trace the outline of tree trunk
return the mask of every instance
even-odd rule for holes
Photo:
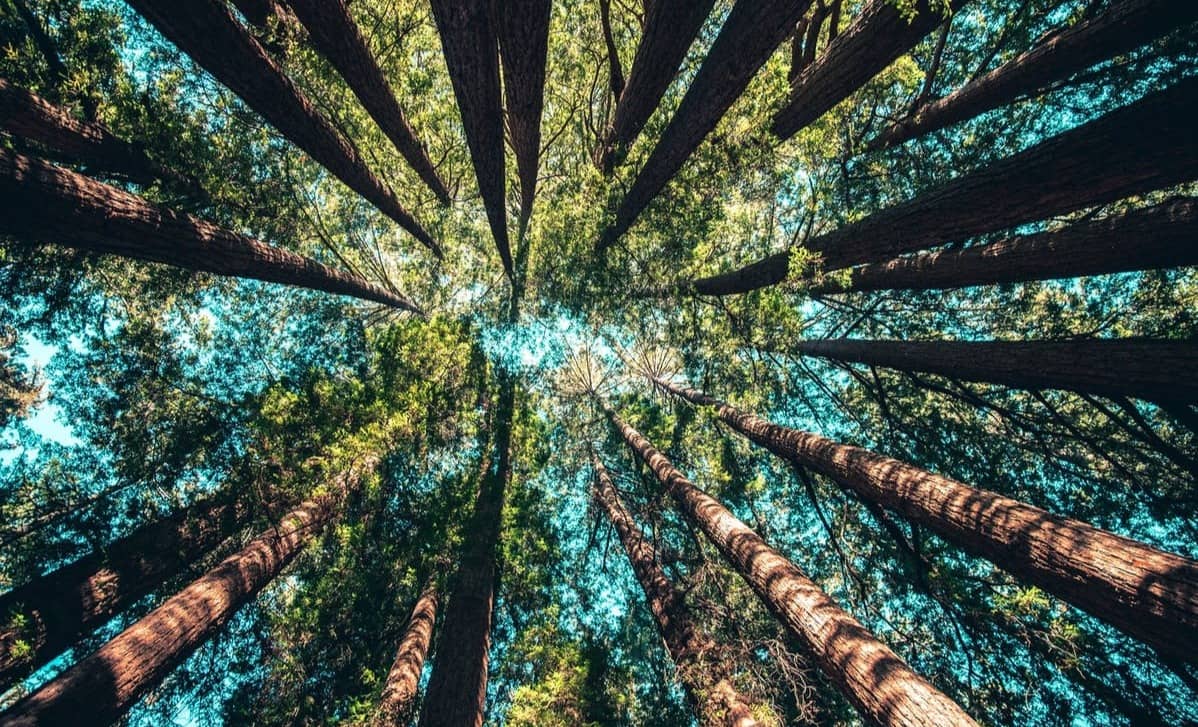
[[[724,649],[703,632],[685,602],[684,594],[673,585],[660,566],[657,551],[637,525],[622,503],[607,470],[592,450],[591,457],[596,479],[593,495],[614,526],[648,602],[656,624],[677,669],[678,676],[701,723],[708,727],[757,727],[760,723],[752,717],[751,708],[733,687],[730,680],[732,671],[721,653]]]
[[[609,174],[619,164],[657,107],[685,58],[688,51],[714,6],[714,0],[663,0],[652,4],[647,13],[643,32],[623,91],[618,97],[612,123],[603,142],[599,165],[605,174]]]
[[[223,498],[199,503],[174,516],[144,526],[104,548],[0,596],[0,686],[2,692],[146,594],[153,591],[230,536],[247,521],[248,510],[238,502]]]
[[[807,290],[811,294],[888,290],[917,290],[946,289],[1198,265],[1198,198],[1181,198],[1123,214],[1075,223],[1058,230],[1005,238],[992,243],[919,254],[854,268],[846,287],[826,278]]]
[[[821,0],[816,0],[816,7],[812,10],[803,47],[802,67],[808,67],[814,62],[818,49],[820,32],[828,10]]]
[[[810,0],[738,0],[728,15],[718,35],[672,119],[619,206],[613,224],[602,233],[595,252],[601,254],[625,233],[640,214],[673,177],[748,86],[756,72],[763,66],[779,45],[789,37],[796,24],[810,4]]]
[[[1122,0],[1105,13],[1053,34],[1040,44],[941,99],[920,107],[908,118],[889,127],[869,144],[869,150],[885,148],[974,117],[1023,97],[1041,93],[1053,84],[1104,60],[1130,51],[1198,18],[1198,4],[1188,0]]]
[[[273,22],[277,22],[286,18],[291,15],[288,8],[279,0],[232,0],[233,4],[251,25],[260,28],[266,28]]]
[[[442,254],[439,246],[403,207],[393,193],[368,169],[358,153],[315,108],[263,48],[234,17],[224,0],[126,0],[168,39],[231,90],[287,138],[335,176],[427,246],[439,259]]]
[[[1190,122],[1198,113],[1198,78],[1190,78],[1018,153],[853,223],[809,240],[803,247],[822,256],[825,271],[865,263],[882,262],[898,255],[953,242],[1169,186],[1198,177],[1198,127]],[[785,281],[788,275],[789,253],[782,252],[730,272],[682,284],[682,289],[705,295],[739,294]]]
[[[1052,341],[917,341],[836,339],[797,342],[790,348],[795,353],[900,370],[933,373],[959,380],[985,382],[1025,390],[1058,389],[1112,397],[1129,396],[1162,403],[1187,404],[1198,401],[1198,343],[1156,340],[1123,340],[1101,339]]]
[[[416,137],[381,69],[374,58],[351,15],[345,0],[288,0],[289,5],[306,30],[313,45],[339,73],[373,119],[403,157],[444,205],[450,204],[450,195],[444,183],[439,177],[424,147]]]
[[[699,405],[716,407],[721,421],[774,454],[824,475],[868,501],[874,502],[932,530],[950,542],[1047,591],[1165,653],[1188,661],[1198,656],[1198,563],[1105,531],[1076,520],[1059,517],[1022,502],[970,486],[862,448],[841,444],[813,434],[779,426],[696,391],[657,380],[658,384],[675,395]]]
[[[541,129],[551,4],[550,0],[498,0],[497,32],[502,62],[508,126],[517,163],[521,197],[519,229],[523,232],[531,215],[536,190],[541,139]]]
[[[416,707],[420,678],[434,631],[439,594],[434,579],[430,577],[412,611],[394,661],[386,680],[376,715],[375,723],[376,727],[391,725],[398,727],[409,724]]]
[[[599,0],[599,8],[602,33],[606,50],[609,72],[609,86],[614,101],[618,101],[626,85],[611,24],[610,0]]]
[[[893,0],[872,0],[815,62],[808,65],[792,84],[792,91],[786,104],[774,117],[771,129],[779,139],[788,139],[837,105],[882,71],[900,56],[909,51],[944,20],[939,4],[923,0],[916,1],[914,18],[909,21],[903,17],[903,12]],[[953,11],[959,8],[968,0],[950,0]]]
[[[511,476],[511,436],[515,405],[515,386],[510,374],[501,374],[494,428],[493,455],[483,473],[473,515],[446,608],[433,668],[419,718],[419,727],[480,727],[485,717],[490,637],[497,572],[497,555],[505,492]],[[489,465],[493,460],[496,468],[492,471]]]
[[[861,713],[864,718],[885,726],[920,725],[939,727],[976,724],[961,708],[929,683],[828,596],[796,566],[765,543],[759,535],[734,516],[724,506],[691,483],[637,431],[622,421],[605,402],[599,401],[608,417],[640,459],[645,462],[688,520],[701,529],[759,596],[768,609],[802,641],[827,677]]]
[[[34,242],[59,244],[88,251],[162,263],[196,271],[248,278],[349,295],[424,315],[415,304],[360,277],[332,269],[304,256],[264,244],[189,215],[158,207],[135,195],[50,164],[0,148],[0,193],[9,205],[9,212],[0,219],[0,230]]]
[[[479,0],[432,0],[432,8],[459,109],[479,188],[494,239],[505,271],[509,277],[513,277],[513,265],[507,231],[505,187],[504,137],[497,35],[490,3]]]

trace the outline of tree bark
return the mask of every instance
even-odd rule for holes
[[[492,15],[491,3],[480,0],[432,0],[432,7],[448,69],[454,89],[479,188],[494,239],[505,271],[510,279],[513,275],[513,263],[507,234],[503,121],[496,24]]]
[[[743,436],[779,456],[824,475],[866,500],[880,505],[926,527],[961,548],[1111,624],[1164,653],[1192,662],[1198,654],[1198,563],[1071,519],[1056,516],[1036,507],[932,473],[915,466],[857,447],[843,444],[806,432],[782,427],[699,392],[655,379],[666,390],[697,405],[717,407],[719,419]]]
[[[811,12],[805,41],[803,47],[802,67],[810,66],[814,61],[818,49],[820,32],[828,10],[821,0],[816,0],[816,6]]]
[[[224,0],[126,0],[168,39],[242,99],[251,108],[318,163],[423,243],[439,258],[443,255],[437,243],[402,206],[394,194],[368,169],[358,153],[315,108],[263,48],[235,18]]]
[[[622,437],[653,472],[665,491],[674,499],[682,515],[703,532],[759,596],[768,609],[804,643],[824,673],[868,721],[889,726],[936,726],[976,724],[959,706],[936,689],[819,588],[800,569],[767,544],[752,530],[714,499],[691,483],[635,429],[624,423],[606,403],[598,401]]]
[[[728,15],[717,37],[665,131],[618,208],[612,225],[603,232],[596,246],[596,253],[600,255],[625,233],[640,214],[674,176],[747,87],[758,70],[763,66],[779,45],[789,37],[796,24],[810,4],[810,0],[738,0]]]
[[[192,216],[153,205],[138,196],[47,163],[0,148],[0,193],[10,206],[8,213],[0,219],[0,230],[33,242],[58,244],[83,250],[167,264],[195,271],[262,280],[357,297],[423,315],[419,307],[402,296],[382,288],[359,277],[330,268],[311,259],[238,234]]]
[[[521,197],[519,229],[524,230],[531,215],[536,190],[541,140],[541,129],[551,4],[550,0],[499,0],[496,23],[503,70],[504,85],[507,107],[507,122],[517,163]]]
[[[795,353],[900,370],[933,373],[959,380],[984,382],[1025,390],[1059,389],[1112,397],[1125,396],[1172,404],[1187,404],[1198,401],[1198,343],[1187,341],[1093,339],[1056,341],[915,341],[834,339],[797,342],[790,348]]]
[[[714,6],[714,0],[662,0],[652,4],[647,13],[643,32],[623,91],[618,97],[612,122],[604,139],[599,165],[605,174],[610,174],[623,158],[657,107],[685,58],[688,51]]]
[[[738,693],[730,680],[732,671],[721,653],[724,648],[712,640],[700,627],[686,604],[684,595],[667,577],[659,564],[658,554],[623,505],[607,470],[592,450],[591,456],[596,478],[593,495],[596,502],[604,511],[615,528],[646,599],[691,705],[702,724],[708,727],[757,727],[760,723],[752,717],[751,707]]]
[[[891,126],[869,143],[868,150],[874,150],[889,147],[971,118],[1014,101],[1021,97],[1040,93],[1053,84],[1106,59],[1125,53],[1198,19],[1198,4],[1185,0],[1123,0],[1102,14],[1051,35],[1045,41],[943,98],[918,108],[910,117]]]
[[[260,28],[266,28],[273,22],[287,18],[290,14],[289,9],[279,0],[232,0],[233,5],[237,8],[251,25]]]
[[[398,727],[409,724],[416,707],[420,678],[434,631],[439,595],[434,579],[430,577],[414,606],[398,648],[396,657],[387,677],[376,714],[375,727],[390,725]]]
[[[953,242],[1169,186],[1198,177],[1198,127],[1189,122],[1198,114],[1198,78],[1190,78],[1018,153],[853,223],[805,242],[805,249],[822,256],[822,268],[829,271],[864,263],[882,262],[898,255]],[[683,290],[705,295],[739,294],[787,280],[790,253],[776,253],[739,269],[680,285]]]
[[[872,0],[816,61],[808,65],[792,84],[792,91],[786,104],[774,117],[771,130],[779,139],[788,139],[851,95],[900,56],[909,51],[944,20],[937,3],[933,8],[928,0],[917,0],[914,18],[908,22],[894,0]],[[964,5],[967,0],[951,0],[951,7],[954,11]]]
[[[249,512],[241,503],[222,498],[197,504],[176,515],[142,527],[104,548],[0,596],[0,693],[130,605],[152,591],[233,534],[247,521]]]
[[[847,286],[826,278],[807,290],[811,294],[889,290],[917,290],[946,289],[1198,265],[1198,198],[1181,198],[1123,214],[1075,223],[1062,229],[1001,239],[993,243],[919,254],[853,268]]]
[[[611,24],[610,0],[599,0],[601,28],[607,55],[609,71],[609,86],[614,101],[618,101],[626,85]]]

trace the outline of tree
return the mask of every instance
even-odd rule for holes
[[[519,218],[521,237],[527,226],[535,197],[541,145],[541,121],[544,101],[545,71],[551,8],[550,0],[506,0],[499,5],[496,21],[498,40],[502,61],[509,133],[516,158],[521,197]]]
[[[381,725],[403,725],[408,723],[416,708],[422,669],[433,635],[439,598],[436,584],[430,579],[423,589],[413,608],[402,638],[397,649],[395,659],[388,674],[378,707],[377,723]]]

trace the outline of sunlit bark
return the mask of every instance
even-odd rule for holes
[[[391,725],[398,727],[409,724],[416,708],[420,677],[432,638],[438,606],[439,593],[435,582],[430,577],[415,604],[397,650],[396,656],[387,677],[377,710],[375,722],[376,727]]]
[[[520,229],[524,230],[531,215],[536,190],[541,140],[541,127],[551,5],[550,0],[499,0],[496,24],[502,62],[507,122],[516,161],[521,194]]]

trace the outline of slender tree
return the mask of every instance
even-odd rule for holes
[[[614,526],[648,602],[659,631],[676,666],[678,676],[701,723],[710,727],[757,727],[760,723],[752,717],[751,707],[730,682],[731,670],[720,652],[724,649],[700,628],[685,601],[685,596],[666,576],[660,565],[657,550],[646,538],[624,506],[606,468],[592,450],[591,458],[596,477],[593,498]]]
[[[976,724],[962,709],[928,682],[842,608],[790,561],[765,543],[759,535],[734,516],[726,507],[691,483],[637,431],[620,419],[607,403],[595,397],[615,428],[652,472],[689,522],[702,531],[758,595],[769,610],[804,644],[827,677],[867,719],[882,725],[917,725],[936,726]]]
[[[665,131],[618,207],[613,223],[602,234],[596,246],[596,252],[601,254],[623,235],[649,203],[666,185],[744,91],[756,73],[786,38],[809,5],[811,0],[738,0],[728,15],[717,37]]]
[[[435,626],[439,595],[437,586],[433,578],[429,578],[414,606],[397,650],[396,656],[386,679],[376,714],[375,724],[379,727],[390,725],[398,727],[409,724],[416,707],[420,678]]]
[[[618,100],[622,94],[626,84],[612,27],[610,0],[599,0],[599,8],[601,28],[607,57],[609,86],[613,99]]]
[[[883,262],[895,256],[956,241],[1172,185],[1198,177],[1198,127],[1188,122],[1198,111],[1198,78],[1190,78],[1085,124],[858,221],[808,240],[802,247],[821,256],[824,270],[833,270],[863,263]],[[683,290],[704,295],[739,294],[787,280],[790,254],[783,251],[735,270],[682,284]]]
[[[519,225],[521,232],[525,229],[531,214],[536,191],[541,141],[541,129],[551,4],[550,0],[500,0],[496,23],[503,70],[504,88],[507,106],[507,123],[517,163],[521,197]]]
[[[455,93],[481,196],[504,269],[511,278],[514,273],[506,222],[504,138],[497,30],[491,2],[471,0],[432,0],[432,7],[449,73]]]
[[[428,247],[438,258],[442,251],[436,242],[402,206],[394,194],[368,169],[358,153],[315,108],[264,49],[235,18],[224,0],[128,0],[129,4],[154,25],[162,34],[237,95],[294,144]]]
[[[601,143],[600,168],[609,175],[616,165],[622,162],[626,151],[636,139],[658,105],[685,58],[687,52],[711,11],[715,0],[660,0],[651,4],[646,13],[643,31],[624,87],[617,100],[612,121]]]
[[[53,243],[88,251],[162,263],[195,271],[248,278],[349,295],[423,315],[419,307],[402,296],[355,276],[326,266],[304,256],[264,244],[189,215],[153,205],[140,197],[37,159],[0,149],[0,193],[12,207],[0,220],[0,231],[39,243]]]
[[[885,148],[974,117],[1023,97],[1040,93],[1054,84],[1101,61],[1123,54],[1198,19],[1198,4],[1184,0],[1121,0],[1099,15],[1079,21],[1072,26],[1050,34],[1034,47],[942,98],[917,108],[909,117],[893,124],[871,141],[869,149]]]
[[[862,448],[838,443],[814,434],[779,426],[700,392],[655,377],[654,382],[670,393],[695,404],[717,408],[720,420],[750,440],[781,457],[826,476],[863,499],[880,505],[932,530],[958,546],[1112,624],[1163,653],[1186,661],[1198,652],[1198,563],[1187,559],[986,490],[979,489]]]

